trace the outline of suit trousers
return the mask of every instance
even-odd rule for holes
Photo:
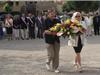
[[[20,37],[19,32],[20,34],[19,29],[13,29],[13,34],[14,38],[19,38]]]
[[[60,47],[60,43],[55,42],[54,44],[47,44],[47,50],[48,58],[46,63],[50,65],[50,63],[52,63],[52,67],[54,70],[58,68],[59,64],[59,55]]]
[[[23,39],[27,39],[29,37],[28,34],[28,29],[21,29],[21,36]]]

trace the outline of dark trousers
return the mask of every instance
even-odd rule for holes
[[[1,26],[0,29],[0,40],[3,36],[3,30]]]
[[[38,28],[37,37],[39,38],[43,38],[43,29],[42,28]]]
[[[35,39],[35,27],[29,27],[29,38],[34,39]]]
[[[94,26],[94,33],[95,35],[99,35],[100,34],[99,29],[100,31],[99,26],[98,24],[98,26]]]

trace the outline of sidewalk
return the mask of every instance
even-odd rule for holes
[[[73,65],[74,56],[74,52],[73,48],[67,46],[67,40],[61,39],[61,43],[60,60],[60,64],[59,68],[61,72],[62,73],[57,74],[53,72],[47,71],[45,67],[45,61],[47,57],[47,56],[44,40],[34,39],[36,40],[24,40],[14,41],[16,40],[10,41],[4,40],[0,40],[0,75],[100,75],[100,36],[93,36],[88,38],[88,44],[83,48],[82,55],[82,61],[83,69],[83,73],[80,73],[74,72],[72,65]]]

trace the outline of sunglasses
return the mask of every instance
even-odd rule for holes
[[[78,17],[82,17],[80,16],[75,16]]]

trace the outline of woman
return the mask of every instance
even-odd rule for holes
[[[5,19],[5,25],[7,34],[8,40],[12,40],[12,32],[13,20],[10,14],[8,14]]]
[[[78,27],[75,31],[77,32],[75,32],[75,36],[73,38],[75,43],[73,44],[75,45],[72,45],[74,49],[76,54],[75,57],[74,65],[77,71],[81,72],[82,71],[81,64],[81,55],[80,54],[84,44],[85,38],[85,34],[84,34],[86,30],[86,26],[83,24],[86,24],[82,21],[82,17],[80,13],[81,12],[75,12],[72,17],[71,20],[71,22],[75,23],[77,20],[78,24],[79,24],[83,27],[81,28],[84,28],[84,30],[82,29],[78,29]]]

